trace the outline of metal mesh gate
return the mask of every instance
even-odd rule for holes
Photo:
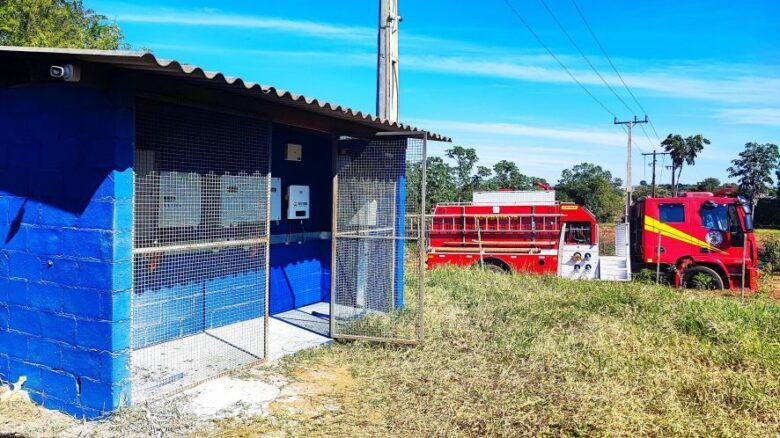
[[[422,339],[424,259],[425,253],[424,200],[426,136],[416,137],[393,135],[380,137],[371,141],[349,139],[340,141],[335,181],[333,265],[331,303],[331,332],[336,338],[383,340],[399,342],[415,342]]]
[[[243,365],[263,359],[266,355],[268,244],[269,160],[270,123],[261,120],[141,99],[137,104],[136,121],[132,319],[132,398],[136,402],[176,391]]]

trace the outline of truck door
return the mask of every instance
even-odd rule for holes
[[[671,199],[667,200],[660,200],[656,203],[647,202],[644,221],[644,247],[645,263],[657,263],[660,256],[660,263],[674,264],[680,257],[691,254],[690,217],[690,201],[681,199]]]
[[[742,254],[742,248],[744,244],[744,235],[739,217],[736,210],[738,206],[734,204],[719,203],[709,200],[697,205],[698,213],[694,219],[693,224],[692,235],[703,243],[696,251],[701,254],[718,254],[720,258],[740,258]]]

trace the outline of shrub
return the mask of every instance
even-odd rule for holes
[[[780,240],[776,239],[767,239],[759,246],[758,255],[759,261],[765,264],[765,269],[769,272],[774,272],[780,270]]]
[[[633,277],[635,281],[646,284],[651,284],[656,282],[656,275],[655,271],[645,268],[643,268],[636,274]]]

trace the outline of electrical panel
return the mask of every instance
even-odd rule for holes
[[[260,222],[263,210],[262,202],[264,191],[263,177],[258,175],[251,176],[247,175],[231,175],[227,174],[220,177],[220,222],[223,227],[230,227],[245,223]]]
[[[302,161],[302,144],[288,143],[287,142],[285,150],[285,160],[290,161]]]
[[[356,226],[368,226],[373,227],[377,225],[377,219],[378,201],[376,199],[365,202],[355,213],[349,221],[349,225]]]
[[[162,171],[160,175],[159,190],[159,204],[158,227],[163,228],[188,227],[198,226],[201,221],[201,177],[196,173],[183,173]]]
[[[288,202],[287,219],[298,220],[305,219],[309,219],[309,186],[301,185],[290,185],[288,188],[288,197],[287,195]]]
[[[274,177],[271,178],[270,201],[270,221],[281,221],[282,197],[281,178]]]

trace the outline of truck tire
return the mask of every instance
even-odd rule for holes
[[[688,289],[711,290],[724,290],[724,283],[722,277],[714,270],[706,266],[697,265],[685,269],[682,280],[682,285]]]
[[[483,261],[483,266],[486,271],[496,273],[500,273],[507,274],[511,272],[511,270],[507,264],[500,260],[492,259],[487,259]]]

